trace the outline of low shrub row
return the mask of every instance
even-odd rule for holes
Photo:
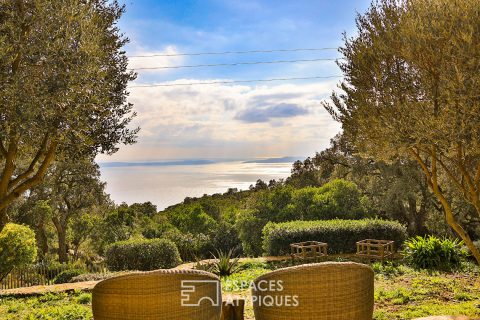
[[[58,274],[54,279],[53,283],[55,284],[59,284],[72,282],[72,279],[85,273],[85,271],[80,269],[68,269],[70,270],[66,270]]]
[[[289,244],[304,241],[318,241],[328,243],[329,249],[329,253],[352,253],[356,252],[356,242],[365,239],[394,240],[397,249],[406,238],[406,227],[399,223],[394,221],[387,221],[374,219],[352,220],[337,220],[307,221],[295,221],[280,223],[268,223],[263,230],[263,250],[266,255],[284,255],[289,254],[290,250]]]
[[[118,242],[114,243],[107,247],[106,252],[106,262],[109,270],[113,271],[130,270],[136,270],[145,271],[158,269],[171,268],[175,267],[181,263],[179,252],[175,244],[171,241],[167,239],[153,239],[149,240],[141,239]]]

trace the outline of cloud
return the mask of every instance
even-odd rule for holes
[[[289,118],[298,116],[308,114],[308,111],[297,105],[291,104],[282,103],[277,105],[261,108],[250,108],[240,111],[235,117],[235,119],[240,120],[244,122],[250,123],[263,122],[269,122],[273,118]]]
[[[140,76],[147,74],[155,73],[164,73],[171,72],[173,69],[143,69],[141,68],[160,67],[171,67],[179,65],[185,60],[183,56],[171,56],[179,53],[176,47],[171,45],[165,47],[161,50],[151,51],[153,50],[147,50],[140,46],[136,46],[130,49],[129,52],[130,59],[129,60],[129,68],[137,71]]]
[[[309,155],[328,146],[330,140],[340,129],[340,125],[334,121],[321,105],[321,101],[327,98],[336,85],[337,81],[330,80],[313,83],[251,85],[224,84],[160,87],[131,87],[129,99],[138,115],[131,126],[141,126],[137,144],[123,147],[112,157],[100,156],[99,161],[140,161],[187,158],[240,158],[286,156],[291,155]],[[177,80],[170,83],[193,83],[206,81],[186,78]],[[207,81],[218,81],[226,79],[211,79]],[[137,81],[136,85],[143,84]]]

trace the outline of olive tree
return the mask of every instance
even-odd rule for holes
[[[332,102],[324,104],[326,108],[342,125],[345,137],[354,146],[357,153],[389,161],[409,157],[415,160],[421,168],[432,191],[441,204],[445,213],[446,221],[466,244],[480,264],[480,253],[452,210],[451,199],[447,196],[446,189],[454,185],[459,194],[472,205],[480,219],[480,18],[478,0],[384,0],[373,3],[367,12],[356,19],[358,31],[356,36],[349,38],[345,36],[344,46],[340,50],[344,59],[338,63],[345,76],[339,91],[331,96]]]
[[[104,153],[110,154],[116,151],[119,143],[133,143],[137,129],[128,129],[128,125],[134,115],[131,104],[127,102],[127,85],[136,75],[127,69],[127,58],[122,48],[127,41],[115,25],[124,10],[116,1],[97,0],[0,0],[0,164],[0,231],[7,221],[6,208],[19,196],[41,182],[48,168],[55,158],[59,159]]]

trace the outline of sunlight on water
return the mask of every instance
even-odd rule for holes
[[[272,179],[286,178],[290,173],[292,162],[278,163],[246,163],[238,161],[234,162],[225,162],[201,165],[159,166],[101,167],[102,179],[107,182],[107,191],[116,203],[125,202],[129,203],[150,201],[158,206],[158,210],[183,201],[184,197],[197,197],[205,194],[224,193],[229,188],[246,189],[259,178],[267,182]]]

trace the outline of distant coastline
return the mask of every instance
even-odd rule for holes
[[[286,157],[271,158],[259,159],[247,159],[249,160],[241,159],[188,159],[176,160],[154,161],[132,162],[99,162],[99,166],[104,168],[121,167],[153,167],[176,166],[205,165],[228,162],[240,161],[243,163],[257,163],[261,164],[276,163],[292,163],[305,157],[286,156]]]

